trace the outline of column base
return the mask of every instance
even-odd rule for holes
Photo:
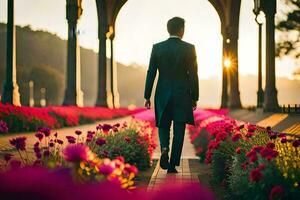
[[[64,106],[69,106],[69,105],[81,107],[84,105],[83,102],[83,92],[81,90],[73,91],[66,90],[65,95],[65,97],[63,103]]]
[[[19,88],[17,84],[6,84],[5,82],[4,89],[4,90],[1,101],[2,101],[3,104],[8,103],[17,106],[21,106],[20,97]]]
[[[120,96],[118,92],[115,92],[114,95],[114,108],[120,108]]]
[[[262,108],[263,107],[264,99],[264,91],[261,89],[257,91],[257,108]]]
[[[264,99],[263,110],[266,112],[278,112],[280,109],[278,102],[277,95],[277,89],[273,89],[268,91],[267,88],[264,95]]]

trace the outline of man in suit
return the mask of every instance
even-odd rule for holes
[[[156,126],[158,127],[161,152],[160,165],[162,169],[167,169],[169,173],[177,173],[175,166],[179,166],[183,143],[186,124],[194,125],[193,111],[196,107],[199,93],[196,54],[194,45],[188,43],[181,40],[184,34],[184,19],[177,17],[168,20],[167,27],[170,37],[166,40],[153,45],[149,66],[147,73],[144,96],[145,100],[145,105],[148,109],[151,107],[151,103],[150,99],[155,78],[158,70],[159,74],[155,94],[155,110]],[[170,162],[169,159],[169,151],[170,131],[171,123],[173,120],[173,135],[174,133]]]

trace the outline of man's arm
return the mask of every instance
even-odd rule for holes
[[[146,100],[146,107],[150,108],[150,99],[152,91],[154,81],[156,76],[157,70],[157,65],[155,52],[154,48],[155,46],[153,45],[150,59],[149,66],[148,68],[146,81],[144,93],[144,97]]]
[[[199,97],[199,87],[198,72],[197,57],[194,45],[192,48],[192,60],[190,68],[190,78],[191,92],[192,100],[195,102],[197,102]]]

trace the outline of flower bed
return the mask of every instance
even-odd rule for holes
[[[297,199],[300,195],[299,185],[300,175],[300,158],[299,151],[300,141],[298,136],[275,132],[268,128],[263,128],[255,125],[232,119],[220,113],[208,111],[198,111],[199,116],[195,127],[189,127],[190,137],[200,159],[211,166],[212,173],[212,184],[219,184],[223,186],[226,192],[228,198],[233,199],[282,199]]]
[[[14,106],[7,104],[5,105],[0,103],[0,120],[6,122],[10,132],[17,132],[34,131],[41,126],[53,128],[59,128],[67,126],[75,126],[81,124],[94,122],[98,120],[106,119],[110,119],[118,117],[130,115],[145,110],[142,108],[133,110],[129,110],[124,108],[116,109],[111,109],[99,107],[87,107],[63,106],[54,106],[43,108],[38,108],[22,106],[23,107]]]

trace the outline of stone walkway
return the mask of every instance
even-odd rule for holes
[[[194,164],[199,165],[199,163],[198,159],[195,155],[195,151],[193,146],[190,142],[189,136],[187,132],[185,135],[180,166],[176,168],[178,172],[177,174],[167,174],[167,171],[160,168],[159,162],[158,162],[154,171],[152,175],[147,189],[150,190],[158,190],[163,187],[160,186],[165,186],[171,183],[171,184],[175,184],[179,186],[186,183],[199,183],[199,180],[198,175],[200,172],[196,170],[194,170],[195,166],[196,165]],[[154,158],[160,159],[160,149],[159,147],[155,150],[154,154]],[[197,162],[193,163],[189,162],[192,160],[197,160]],[[172,141],[173,137],[171,132],[171,138],[170,143],[172,143]]]

